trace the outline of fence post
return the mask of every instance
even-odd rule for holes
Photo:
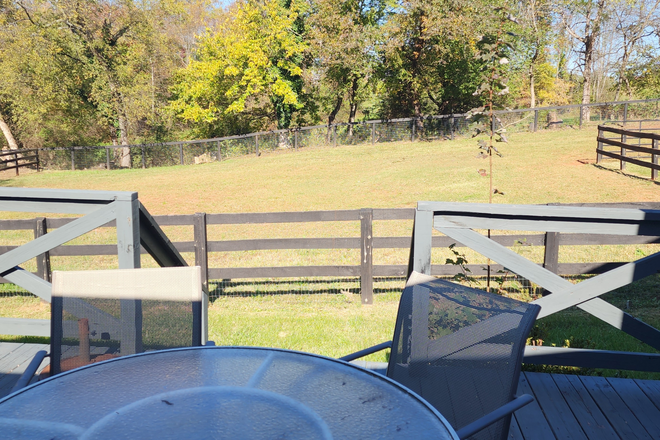
[[[333,126],[333,147],[336,147],[337,145],[337,126],[335,123]]]
[[[183,143],[179,144],[179,151],[180,165],[184,165],[183,148]]]
[[[601,152],[603,148],[603,144],[599,139],[597,142],[597,159],[596,163],[598,164],[600,163],[602,159],[602,154],[599,152]],[[598,138],[601,138],[603,133],[602,134],[601,128],[599,125],[598,130]]]
[[[201,271],[202,283],[205,290],[208,294],[208,264],[207,241],[207,228],[206,213],[195,213],[193,217],[194,235],[195,265],[201,267]]]
[[[362,304],[373,304],[373,235],[372,231],[373,227],[373,209],[368,208],[360,209],[361,233],[361,259],[360,263],[361,269],[360,271],[361,275],[361,298]]]
[[[259,135],[255,135],[255,152],[256,156],[259,156]]]
[[[453,140],[454,140],[454,132],[455,118],[453,113],[450,118],[450,139]]]
[[[74,149],[75,148],[71,147],[70,156],[71,154],[71,170],[74,171],[75,171],[75,162],[74,153]]]
[[[651,173],[651,179],[653,180],[657,180],[658,170],[652,168]],[[652,147],[655,151],[659,148],[658,143],[658,139],[656,138],[652,140]],[[652,154],[652,163],[656,165],[658,164],[658,155],[654,154]]]
[[[110,170],[110,149],[109,147],[105,147],[106,153],[106,169],[109,170]]]
[[[18,153],[14,153],[14,159],[16,167],[15,170],[15,175],[18,176],[19,174],[19,160]]]
[[[372,122],[371,125],[372,125],[371,130],[371,141],[372,145],[375,144],[375,122]]]
[[[416,118],[412,118],[411,121],[411,139],[410,137],[411,142],[414,142],[415,138],[415,132]]]
[[[142,168],[145,169],[146,169],[145,149],[145,147],[143,144],[141,147],[142,164]]]
[[[298,135],[299,131],[297,128],[294,132],[294,149],[297,150],[298,148]]]
[[[583,105],[580,105],[579,110],[579,127],[581,130],[583,123]]]
[[[41,254],[36,257],[37,269],[37,275],[46,281],[51,282],[51,273],[50,256],[49,251]],[[46,234],[47,232],[47,219],[43,217],[38,217],[40,218],[35,218],[34,237],[36,239]]]
[[[626,162],[624,160],[620,160],[620,170],[625,170],[626,166]],[[620,151],[621,156],[626,156],[626,151],[625,147],[621,146]],[[624,134],[621,134],[621,142],[624,143],[626,142],[627,138],[628,137]]]
[[[624,128],[625,128],[627,120],[628,107],[628,103],[625,103],[624,105],[623,120]]]
[[[217,141],[217,160],[220,161],[222,160],[221,151],[221,141]]]
[[[539,114],[538,110],[535,110],[534,115],[534,119],[533,132],[537,132],[538,128],[538,118]]]
[[[41,171],[40,154],[40,149],[38,148],[34,151],[36,151],[36,158],[37,172],[39,172]]]

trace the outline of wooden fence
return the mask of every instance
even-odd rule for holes
[[[275,278],[332,277],[359,277],[361,285],[361,302],[369,305],[373,300],[373,278],[378,277],[405,277],[408,271],[408,263],[405,259],[396,265],[379,264],[374,259],[373,249],[410,249],[411,236],[395,237],[373,237],[373,221],[410,221],[411,234],[414,209],[367,209],[356,210],[222,214],[206,214],[153,216],[159,226],[193,226],[193,235],[189,241],[172,243],[180,253],[194,253],[196,261],[187,263],[201,266],[205,282],[212,280]],[[495,242],[508,247],[518,246],[522,243],[526,246],[544,246],[543,267],[559,275],[600,274],[627,262],[599,262],[559,263],[559,246],[599,245],[626,245],[660,243],[660,237],[580,234],[549,233],[506,235],[492,235]],[[351,265],[322,265],[259,267],[209,267],[209,253],[268,250],[299,250],[303,249],[360,249],[360,259]],[[360,237],[314,238],[283,238],[212,241],[207,238],[207,226],[214,225],[305,223],[310,222],[360,222]],[[37,258],[37,274],[46,280],[50,279],[50,256],[78,256],[117,255],[116,244],[96,245],[66,245],[60,246]],[[0,230],[33,230],[36,237],[46,234],[48,230],[60,227],[74,220],[70,218],[39,218],[26,220],[0,220]],[[433,264],[431,268],[431,275],[450,276],[460,272],[462,267],[450,264]],[[601,204],[588,206],[625,207],[660,209],[660,203],[633,203],[629,204]],[[457,241],[445,236],[433,236],[432,243],[433,248],[446,248]],[[475,276],[485,275],[484,264],[471,264],[467,266]],[[7,252],[16,246],[0,246],[0,254]],[[493,264],[490,269],[495,272],[505,268]],[[105,227],[113,227],[113,222]]]
[[[13,150],[4,152],[0,152],[0,171],[15,169],[15,174],[19,176],[19,169],[23,167],[36,167],[38,172],[40,168],[39,153],[39,149],[22,149],[20,150]]]
[[[641,129],[638,131],[634,131],[598,125],[597,150],[597,163],[601,162],[604,156],[614,159],[619,160],[621,170],[625,170],[627,163],[631,163],[642,167],[651,169],[651,179],[656,180],[660,166],[658,162],[660,155],[659,144],[660,138],[660,134],[645,132]],[[609,146],[616,147],[618,152],[605,150],[605,146]],[[610,133],[618,135],[616,139],[607,137],[606,133]],[[628,151],[639,153],[633,157],[628,155]]]

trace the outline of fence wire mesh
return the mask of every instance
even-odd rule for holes
[[[197,164],[217,161],[227,158],[255,154],[283,149],[292,149],[323,146],[356,145],[417,140],[449,140],[461,136],[469,135],[471,122],[465,115],[445,115],[425,118],[416,122],[413,118],[388,121],[366,121],[349,125],[344,123],[327,126],[303,127],[280,132],[255,133],[236,137],[180,142],[122,146],[54,148],[39,150],[40,165],[45,169],[64,170],[102,169],[107,168],[113,169],[122,168],[121,156],[123,148],[130,150],[130,167],[134,168]],[[571,129],[616,123],[628,128],[641,120],[660,120],[660,100],[650,100],[643,102],[628,102],[595,104],[588,107],[588,118],[580,106],[569,106],[497,112],[494,129],[504,129],[508,132],[530,132],[542,130]]]

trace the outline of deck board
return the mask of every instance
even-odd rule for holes
[[[615,390],[609,383],[606,378],[591,376],[583,376],[580,379],[596,402],[608,419],[611,425],[623,439],[642,439],[646,440],[652,438]]]
[[[514,415],[524,439],[552,440],[556,439],[552,429],[541,408],[537,399],[517,411]],[[528,394],[534,396],[534,393],[525,375],[521,373],[518,389],[518,394]]]
[[[616,440],[620,438],[610,424],[607,419],[580,380],[578,376],[557,374],[552,374],[551,376],[570,408],[585,433],[590,440]]]
[[[553,378],[549,374],[535,373],[527,373],[526,376],[543,411],[546,417],[551,420],[563,420],[565,423],[551,425],[552,430],[557,438],[565,438],[577,440],[588,440],[586,436],[567,402],[566,402]]]
[[[527,393],[534,397],[535,401],[517,411],[512,419],[508,440],[530,440],[583,439],[596,440],[660,439],[660,381],[627,379],[523,372],[521,376],[517,394]],[[0,343],[0,397],[6,395],[37,351],[49,348],[43,344]]]
[[[638,386],[634,381],[618,378],[607,378],[607,380],[635,416],[645,428],[651,437],[656,440],[660,440],[660,411]]]

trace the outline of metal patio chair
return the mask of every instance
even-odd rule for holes
[[[121,356],[155,350],[190,346],[213,345],[207,342],[207,314],[208,298],[202,287],[200,267],[195,266],[146,269],[93,270],[87,271],[54,271],[52,279],[51,326],[50,354],[42,351],[34,358],[12,391],[22,388],[30,382],[45,357],[50,357],[50,364],[43,369],[40,376],[50,376],[91,363]]]
[[[526,339],[534,323],[540,307],[413,272],[401,297],[393,340],[341,358],[347,362],[388,347],[392,349],[388,364],[386,375],[420,395],[436,408],[451,423],[461,439],[504,439],[508,434],[512,412],[534,400],[530,395],[515,397]]]

